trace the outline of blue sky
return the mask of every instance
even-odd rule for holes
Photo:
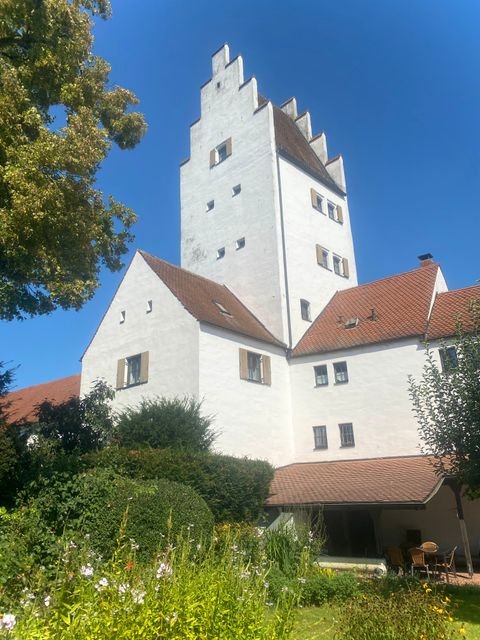
[[[229,42],[232,56],[243,54],[246,77],[256,75],[260,92],[278,104],[295,94],[300,110],[310,110],[314,133],[326,130],[330,156],[343,153],[360,283],[414,268],[420,253],[431,252],[442,266],[450,289],[472,285],[480,278],[479,246],[480,218],[480,4],[475,0],[346,0],[339,1],[207,0],[113,0],[113,19],[98,24],[95,30],[95,50],[112,64],[111,82],[136,91],[150,128],[140,147],[127,153],[114,149],[98,175],[98,187],[132,207],[139,217],[128,260],[137,247],[173,262],[179,262],[179,162],[189,155],[189,124],[199,117],[199,86],[210,77],[210,55],[225,42]],[[78,312],[58,312],[45,317],[0,325],[0,359],[16,367],[16,388],[80,372],[80,359],[124,272],[102,274],[102,284],[94,299]]]

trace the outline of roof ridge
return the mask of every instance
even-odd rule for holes
[[[43,382],[41,382],[17,389],[10,389],[4,397],[6,397],[11,394],[15,393],[27,391],[31,389],[50,384],[59,382],[70,378],[81,377],[81,373],[77,373],[50,380]]]
[[[212,284],[222,287],[226,286],[206,277],[189,270],[179,265],[177,265],[168,261],[143,250],[139,249],[137,251],[144,257],[145,255],[150,257],[169,266],[182,271],[188,274]]]
[[[432,269],[432,267],[440,268],[440,264],[435,262],[431,264],[423,266],[418,266],[412,269],[380,278],[379,279],[357,285],[353,287],[349,287],[345,289],[338,290],[337,293],[344,293],[353,290],[362,288],[370,285],[400,277],[410,275],[417,272],[428,270]]]
[[[456,293],[470,289],[474,289],[476,288],[480,289],[480,283],[477,284],[471,285],[470,285],[456,289],[439,292],[438,291],[438,296],[442,296],[444,294],[449,294]]]

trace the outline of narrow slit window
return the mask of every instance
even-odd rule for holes
[[[242,237],[236,241],[236,250],[243,249],[245,246],[245,237]]]
[[[210,200],[212,201],[207,202],[206,207],[206,211],[208,212],[212,210],[213,210],[215,205],[214,200]]]
[[[148,300],[147,303],[146,312],[147,314],[152,312],[153,308],[153,302],[152,300]]]
[[[124,310],[123,309],[120,313],[120,321],[119,319],[120,324],[123,324],[125,322],[126,318],[126,311]]]
[[[241,191],[241,184],[236,184],[232,189],[232,197],[237,196]]]
[[[302,299],[300,301],[301,313],[301,317],[303,320],[311,322],[311,318],[310,305],[309,301]]]
[[[225,247],[218,248],[216,256],[217,260],[224,258],[225,254]]]

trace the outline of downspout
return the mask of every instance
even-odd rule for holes
[[[277,176],[279,188],[280,223],[281,227],[282,252],[283,258],[283,264],[285,283],[285,291],[287,311],[288,342],[288,348],[292,349],[292,332],[290,308],[287,262],[286,255],[286,243],[285,238],[284,215],[281,178],[278,152],[276,152],[277,172]]]

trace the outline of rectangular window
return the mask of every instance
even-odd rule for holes
[[[144,352],[139,354],[118,360],[117,365],[117,369],[116,390],[143,383],[147,383],[148,379],[149,357],[149,352]]]
[[[344,362],[337,362],[333,364],[334,369],[335,383],[339,384],[340,383],[347,383],[349,380],[348,375],[347,364],[344,360]]]
[[[353,429],[353,423],[343,423],[339,425],[341,447],[351,447],[355,446],[355,443]]]
[[[239,239],[236,242],[236,250],[237,250],[241,249],[245,247],[245,239],[244,237]]]
[[[235,185],[232,189],[232,197],[236,196],[237,195],[241,192],[241,184],[237,184],[239,185]]]
[[[329,251],[320,245],[316,245],[316,249],[317,263],[321,266],[327,269],[329,269]]]
[[[324,197],[322,196],[317,192],[313,189],[311,189],[311,201],[312,207],[320,212],[325,214],[324,203]]]
[[[453,346],[447,346],[439,349],[442,371],[446,373],[450,372],[458,367],[458,358],[456,348]]]
[[[146,314],[147,313],[151,313],[153,309],[153,301],[151,300],[147,300]]]
[[[313,426],[314,440],[314,445],[315,449],[327,449],[328,447],[327,434],[326,425],[320,426]]]
[[[301,318],[306,321],[311,321],[310,304],[307,300],[302,299],[300,300],[301,312]]]
[[[231,155],[232,151],[232,140],[233,139],[229,138],[210,151],[210,166],[211,168],[219,164],[225,160]]]
[[[334,273],[338,275],[342,275],[341,268],[341,258],[338,256],[334,255],[333,258],[333,267]]]
[[[333,203],[329,202],[327,204],[328,217],[333,220],[336,220],[336,207]]]
[[[316,386],[323,386],[328,385],[328,376],[327,365],[318,365],[314,367],[315,383]]]
[[[239,355],[240,377],[241,379],[266,385],[271,385],[271,366],[270,357],[265,355],[243,349],[239,349]]]
[[[217,250],[217,252],[216,256],[217,260],[222,259],[225,255],[225,249],[226,248],[222,247],[221,248]]]
[[[120,321],[119,319],[120,324],[123,324],[125,322],[126,318],[126,311],[124,310],[123,309],[120,313]]]

